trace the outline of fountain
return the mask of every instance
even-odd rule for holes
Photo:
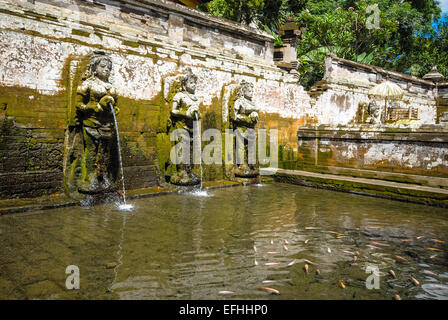
[[[132,210],[133,206],[129,204],[126,203],[126,194],[125,183],[123,165],[122,160],[122,156],[120,142],[118,126],[116,116],[113,105],[110,103],[108,104],[111,110],[113,116],[115,127],[116,138],[118,151],[119,160],[119,164],[121,175],[122,187],[123,195],[123,203],[117,207],[121,210]]]
[[[198,115],[199,114],[195,113],[194,130],[196,133],[197,143],[199,147],[199,156],[198,154],[200,161],[199,165],[200,175],[200,180],[199,189],[193,191],[191,194],[198,197],[207,197],[212,196],[207,192],[208,191],[203,189],[203,177],[202,158],[201,137],[201,129],[199,120]]]
[[[243,79],[237,92],[237,98],[234,103],[229,106],[229,113],[231,126],[236,134],[237,146],[237,151],[236,164],[234,164],[233,173],[236,179],[244,184],[255,184],[259,182],[259,170],[256,163],[252,163],[249,160],[248,139],[255,139],[255,127],[258,122],[258,109],[253,101],[254,85],[244,80]]]
[[[111,58],[102,51],[94,51],[90,56],[86,73],[77,87],[75,102],[76,111],[71,122],[75,124],[67,130],[66,147],[68,156],[65,165],[65,187],[67,192],[71,197],[82,201],[88,204],[102,200],[116,194],[118,190],[119,168],[121,171],[121,178],[123,185],[123,193],[124,209],[130,208],[126,203],[126,198],[124,184],[124,177],[116,116],[119,111],[117,104],[118,96],[115,88],[109,81],[113,64]]]
[[[199,126],[199,101],[195,94],[197,80],[197,76],[192,73],[191,69],[187,69],[185,76],[181,79],[181,90],[174,96],[171,114],[172,128],[185,130],[189,136],[193,136],[195,123]],[[192,186],[201,184],[201,180],[193,173],[193,139],[189,139],[190,153],[189,159],[183,159],[186,163],[183,162],[176,166],[176,173],[170,177],[170,183],[181,186]],[[185,137],[180,138],[185,140]]]
[[[200,134],[201,132],[199,122],[198,113],[195,113],[195,119],[194,123],[195,127],[195,131],[196,131],[199,137],[199,146],[200,146],[199,150],[200,154],[199,155],[200,161],[199,165],[200,169],[200,191],[202,191],[203,187],[203,179],[202,160],[202,148],[200,144],[201,143]]]

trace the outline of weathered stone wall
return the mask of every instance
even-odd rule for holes
[[[418,108],[420,111],[420,124],[435,124],[437,119],[436,94],[436,89],[434,83],[429,81],[399,73],[385,70],[381,68],[370,65],[355,62],[339,58],[333,55],[328,55],[326,59],[324,78],[311,89],[310,93],[313,98],[312,102],[316,111],[315,115],[321,124],[344,125],[356,123],[359,109],[361,103],[368,103],[372,100],[376,100],[379,105],[384,105],[385,100],[377,97],[370,97],[368,93],[374,86],[384,81],[388,76],[390,81],[400,86],[404,91],[404,95],[401,101],[393,103],[401,108]]]
[[[448,126],[448,83],[446,82],[438,84],[437,89],[438,93],[437,104],[437,123]]]
[[[407,126],[392,126],[356,125],[339,127],[331,126],[310,126],[302,126],[298,131],[299,145],[299,156],[302,169],[314,171],[332,172],[332,167],[360,169],[438,177],[448,177],[448,129],[441,126],[433,125],[427,125],[414,128]],[[403,175],[389,179],[406,181]],[[348,171],[340,170],[342,174],[354,174],[354,171]],[[379,177],[373,171],[369,177]]]
[[[432,82],[403,74],[389,71],[373,66],[342,59],[332,55],[327,55],[324,79],[316,84],[309,92],[312,98],[311,103],[316,110],[315,115],[320,125],[305,125],[300,127],[298,131],[299,146],[298,150],[298,168],[304,170],[385,179],[394,181],[418,183],[446,187],[448,183],[446,179],[439,179],[448,177],[448,133],[446,125],[442,125],[442,112],[447,111],[448,85],[442,84],[436,85]],[[378,106],[384,106],[384,99],[369,96],[368,91],[388,78],[402,88],[405,94],[400,101],[389,103],[396,107],[407,109],[419,109],[419,120],[407,120],[400,124],[384,124],[378,123],[374,125],[363,124],[360,116],[362,105],[368,105],[374,98]],[[419,176],[429,176],[433,178],[423,178]]]
[[[420,108],[421,124],[435,124],[448,106],[448,85],[442,84],[438,86],[439,95],[436,100],[434,83],[377,68],[332,57],[327,60],[325,78],[312,89],[309,95],[299,84],[296,76],[276,67],[273,60],[273,37],[264,32],[205,14],[165,0],[57,0],[0,0],[0,167],[0,198],[35,196],[63,191],[63,168],[66,131],[72,120],[73,108],[72,98],[85,64],[86,58],[93,50],[104,50],[113,59],[112,83],[118,89],[120,113],[118,117],[127,188],[141,188],[157,185],[164,169],[159,166],[169,154],[166,132],[174,81],[189,67],[199,78],[196,94],[201,103],[202,127],[222,129],[227,88],[238,85],[243,79],[255,84],[254,101],[260,109],[259,128],[279,129],[279,166],[288,169],[302,168],[307,165],[307,155],[303,143],[299,149],[296,133],[300,126],[315,123],[345,125],[355,122],[360,102],[369,101],[368,90],[387,76],[405,89],[404,105]],[[203,166],[206,180],[223,179],[223,169],[215,166]],[[333,164],[343,166],[351,162],[338,157]],[[383,166],[388,170],[393,168],[391,164]],[[434,156],[440,153],[434,149]]]
[[[62,191],[64,146],[65,131],[70,123],[72,109],[71,98],[86,56],[93,50],[102,49],[113,59],[112,83],[118,89],[120,113],[118,119],[124,159],[127,188],[139,188],[157,185],[159,177],[158,157],[165,152],[166,141],[160,141],[158,133],[164,132],[170,107],[166,93],[171,89],[164,87],[165,79],[181,74],[189,67],[199,76],[197,94],[200,100],[204,123],[203,128],[215,126],[219,129],[222,117],[222,97],[225,86],[237,83],[244,79],[255,84],[255,102],[260,108],[260,127],[281,128],[281,141],[285,146],[285,159],[291,158],[290,150],[297,150],[296,130],[299,125],[311,122],[313,112],[309,103],[310,98],[294,77],[274,66],[273,59],[273,40],[270,35],[241,25],[207,15],[164,0],[83,1],[79,0],[0,0],[0,161],[0,198],[35,196]],[[222,172],[212,170],[205,175],[209,179],[219,179]]]

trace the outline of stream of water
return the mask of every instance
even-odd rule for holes
[[[200,192],[202,192],[203,188],[203,179],[202,160],[202,152],[201,135],[201,131],[198,113],[196,111],[195,113],[195,117],[196,121],[194,121],[195,131],[197,134],[197,139],[198,139],[197,143],[199,148],[198,148],[200,153],[199,154],[199,160],[200,160],[199,164],[200,170]]]
[[[126,195],[125,182],[123,165],[121,149],[119,133],[118,127],[118,123],[116,117],[115,111],[113,106],[110,102],[109,105],[110,108],[113,116],[116,134],[117,146],[119,158],[119,164],[121,175],[122,186],[123,196],[123,203],[118,207],[122,210],[130,210],[134,207],[132,205],[128,205],[126,199]]]

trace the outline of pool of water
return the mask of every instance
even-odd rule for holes
[[[130,201],[135,207],[133,211],[119,211],[112,203],[90,208],[77,207],[10,215],[0,217],[0,298],[21,299],[383,299],[393,299],[397,294],[403,299],[448,299],[448,262],[446,253],[448,237],[448,210],[361,196],[284,184],[261,185],[211,190],[206,194],[178,194]],[[66,267],[70,265],[78,266],[80,271],[80,290],[66,290]],[[374,284],[366,268],[379,270],[378,278],[379,289],[367,289],[366,282]],[[259,287],[268,287],[278,291],[279,295],[269,293]],[[420,285],[413,283],[411,276],[418,280]],[[396,279],[389,273],[390,269],[396,273]],[[222,291],[234,292],[225,295]]]

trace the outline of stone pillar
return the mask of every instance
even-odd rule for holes
[[[439,94],[439,89],[438,87],[440,82],[445,80],[444,76],[437,70],[437,66],[434,66],[431,71],[423,76],[423,79],[433,82],[435,86],[433,90],[434,96],[436,97],[437,107],[437,114],[438,118],[435,122],[446,125],[448,124],[448,109],[446,105],[442,102],[447,100],[442,98],[442,94]]]
[[[298,42],[302,36],[303,33],[299,26],[295,21],[293,16],[291,16],[287,23],[280,27],[279,34],[283,42],[283,46],[275,48],[274,57],[275,64],[279,67],[287,70],[291,72],[297,72],[298,67],[297,54],[297,50]]]

